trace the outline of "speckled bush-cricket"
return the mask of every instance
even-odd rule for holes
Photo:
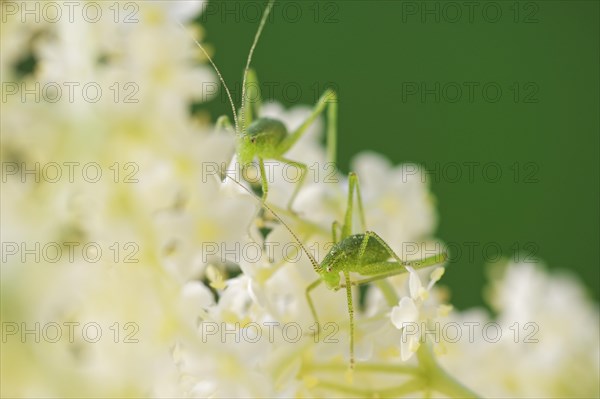
[[[317,309],[311,298],[310,292],[324,282],[327,288],[334,291],[345,288],[346,292],[350,326],[350,369],[354,369],[354,309],[352,297],[352,287],[373,282],[406,272],[408,266],[418,269],[445,262],[447,258],[446,253],[441,253],[419,260],[403,261],[378,234],[372,231],[366,230],[365,218],[359,184],[358,176],[354,173],[350,173],[347,206],[343,224],[334,221],[332,225],[332,232],[333,246],[320,263],[312,256],[293,231],[273,209],[264,200],[261,205],[278,219],[289,232],[309,259],[315,271],[319,277],[306,288],[306,296],[313,318],[319,326]],[[357,203],[361,225],[361,229],[364,233],[352,234],[352,224],[355,196]],[[253,195],[252,192],[232,177],[227,175],[232,180]],[[362,277],[356,280],[351,279],[350,273],[358,274]]]
[[[215,70],[226,92],[231,108],[234,121],[233,127],[227,116],[222,116],[216,121],[217,128],[235,130],[237,160],[243,168],[248,167],[256,158],[260,169],[262,193],[262,200],[266,201],[269,188],[264,160],[275,160],[298,168],[299,176],[295,189],[287,204],[288,210],[292,210],[293,203],[306,178],[308,169],[306,164],[286,158],[285,155],[304,134],[317,117],[327,109],[327,161],[335,165],[336,157],[337,117],[337,95],[333,90],[327,89],[318,100],[311,113],[301,125],[292,132],[288,132],[284,123],[277,119],[259,116],[262,103],[258,81],[255,73],[250,68],[251,59],[265,24],[273,6],[275,0],[270,0],[263,14],[246,62],[242,84],[242,95],[240,111],[238,116],[230,91],[214,62],[201,44],[194,39]],[[251,99],[247,98],[248,90],[254,88],[257,92]]]

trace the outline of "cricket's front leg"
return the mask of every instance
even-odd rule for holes
[[[354,361],[355,363],[354,356],[354,311],[352,297],[352,286],[349,272],[345,271],[344,273],[348,307],[350,323],[350,369],[352,370],[354,367]]]
[[[306,179],[308,168],[306,164],[294,161],[288,159],[283,157],[276,158],[276,160],[295,167],[299,170],[300,176],[296,182],[296,186],[292,195],[288,202],[287,206],[287,210],[294,214],[296,213],[292,208],[294,201]]]
[[[320,325],[314,304],[311,297],[310,293],[317,287],[322,283],[322,279],[320,278],[311,283],[306,289],[305,294],[306,299],[310,309],[316,328],[314,335],[319,334],[320,330]]]
[[[261,177],[262,197],[262,203],[266,202],[267,197],[268,193],[268,178],[266,174],[266,169],[264,164],[264,160],[262,158],[258,158]]]
[[[306,133],[307,129],[324,110],[328,107],[327,120],[327,161],[335,165],[336,161],[337,131],[337,94],[332,90],[328,88],[318,100],[311,113],[303,123],[283,141],[280,147],[280,153],[283,155]]]
[[[231,132],[232,134],[236,134],[235,128],[227,115],[222,115],[216,120],[215,126],[217,131],[222,131]],[[225,169],[220,170],[220,175],[222,181],[224,179],[227,171],[226,167]],[[234,147],[226,159],[231,160],[236,152]]]

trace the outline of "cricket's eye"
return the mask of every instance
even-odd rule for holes
[[[251,143],[255,143],[256,141],[256,137],[253,137],[250,139]]]
[[[331,272],[331,267],[328,266],[326,269],[327,272]]]

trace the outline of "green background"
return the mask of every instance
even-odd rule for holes
[[[503,255],[528,260],[539,259],[552,268],[568,269],[579,275],[597,300],[599,291],[599,15],[599,1],[542,1],[536,2],[488,1],[460,2],[350,1],[322,1],[278,2],[256,50],[253,64],[263,85],[273,87],[270,97],[289,106],[299,103],[312,105],[327,84],[339,91],[339,142],[338,157],[341,169],[348,172],[350,158],[366,148],[386,155],[393,163],[416,162],[433,171],[432,190],[437,198],[440,221],[437,236],[460,247],[443,280],[452,290],[452,301],[459,309],[481,304],[486,272],[484,246],[492,259],[500,246]],[[215,49],[214,58],[229,85],[239,87],[241,74],[258,22],[257,11],[265,2],[211,1],[205,13],[198,20],[206,30],[205,40]],[[227,103],[221,97],[204,106],[213,116],[230,113]],[[439,103],[433,93],[423,95],[421,84],[439,94]],[[406,89],[416,87],[418,93],[411,95]],[[241,92],[233,89],[237,102]],[[512,253],[517,248],[523,250],[517,256]],[[477,244],[470,257],[469,247]],[[495,180],[499,166],[502,176]],[[475,89],[470,97],[469,85]]]

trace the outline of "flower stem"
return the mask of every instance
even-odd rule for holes
[[[396,365],[381,363],[356,363],[354,372],[375,372],[397,374],[407,374],[416,375],[420,373],[419,368],[412,366]],[[305,366],[305,371],[331,371],[344,372],[348,371],[348,364],[340,362],[338,363],[311,363]]]
[[[454,379],[453,377],[446,373],[436,361],[431,352],[430,348],[426,345],[422,344],[416,354],[418,358],[420,367],[423,369],[423,377],[427,379],[428,385],[430,388],[448,396],[454,398],[477,398],[478,395]]]

